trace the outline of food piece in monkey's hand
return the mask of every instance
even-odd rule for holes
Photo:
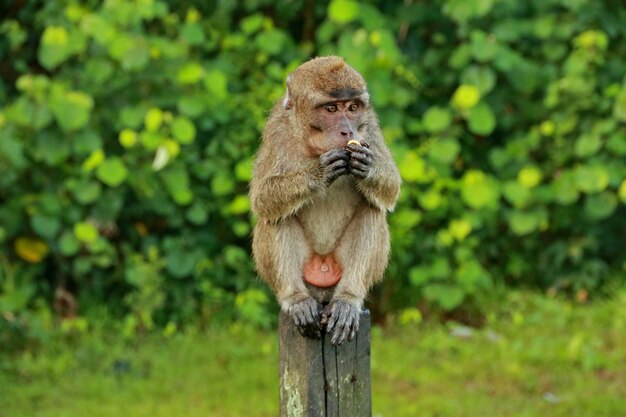
[[[346,149],[348,149],[350,145],[356,145],[361,146],[367,148],[369,148],[369,146],[367,143],[354,139],[352,139],[348,141],[346,145]]]

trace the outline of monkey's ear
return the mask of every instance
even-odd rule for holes
[[[286,82],[287,88],[286,86],[286,91],[283,103],[285,109],[288,110],[292,108],[294,103],[293,104],[293,99],[290,93],[290,87],[291,75],[290,73],[287,77]]]

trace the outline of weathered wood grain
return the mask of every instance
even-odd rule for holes
[[[360,318],[359,331],[354,340],[337,347],[330,344],[330,337],[324,337],[320,340],[302,337],[294,326],[290,317],[281,312],[279,323],[280,353],[280,417],[371,417],[370,356],[370,312],[364,309]]]

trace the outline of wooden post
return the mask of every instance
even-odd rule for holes
[[[304,337],[300,335],[290,317],[281,312],[279,322],[280,390],[280,417],[371,417],[370,356],[370,315],[368,310],[364,310],[360,317],[359,331],[353,340],[336,347],[330,344],[330,336],[324,336],[319,340]]]

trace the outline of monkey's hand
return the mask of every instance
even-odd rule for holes
[[[349,163],[350,159],[349,152],[344,149],[333,149],[320,155],[319,159],[320,167],[322,168],[323,176],[326,185],[330,185],[338,178],[343,175],[347,175],[349,172]]]
[[[352,304],[342,300],[335,300],[325,307],[322,313],[321,324],[326,326],[326,334],[332,334],[331,344],[335,345],[340,345],[346,340],[351,341],[358,330],[359,324],[360,308]]]
[[[293,319],[298,330],[302,336],[319,339],[321,337],[320,314],[320,304],[310,296],[289,306],[287,312]]]
[[[368,176],[373,160],[373,153],[366,144],[361,144],[351,143],[346,146],[346,148],[350,155],[349,166],[349,170],[352,175],[359,179],[363,179]]]

